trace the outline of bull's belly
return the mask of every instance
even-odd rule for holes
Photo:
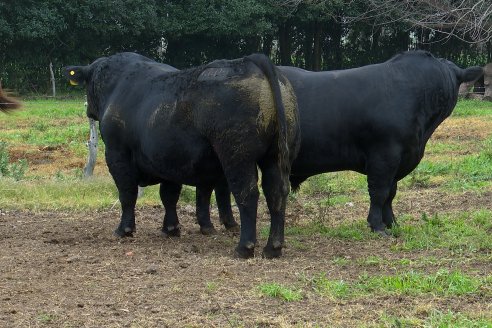
[[[353,171],[367,175],[367,162],[370,157],[375,155],[388,161],[384,165],[385,168],[390,167],[394,167],[397,180],[400,180],[413,171],[420,162],[423,156],[423,150],[426,144],[412,143],[408,143],[400,148],[400,152],[391,154],[386,152],[388,147],[381,147],[381,151],[368,151],[364,149],[352,148],[347,147],[343,153],[333,149],[331,151],[319,152],[312,150],[303,152],[302,148],[298,156],[292,164],[291,175],[298,177],[308,177],[323,173],[343,171]]]
[[[143,186],[155,184],[165,181],[169,181],[177,183],[195,186],[198,185],[214,185],[219,178],[223,175],[222,169],[219,161],[215,158],[208,158],[199,160],[162,156],[157,156],[150,159],[142,155],[138,157],[136,163],[139,173],[139,185]]]

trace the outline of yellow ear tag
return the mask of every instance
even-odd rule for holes
[[[75,86],[78,85],[78,82],[75,81],[70,79],[70,81],[69,79],[70,84]],[[76,75],[75,74],[75,71],[73,70],[72,70],[68,73],[72,76]]]

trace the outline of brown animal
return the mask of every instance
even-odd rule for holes
[[[20,108],[21,106],[20,102],[11,97],[8,96],[3,90],[1,84],[0,85],[0,112],[8,113],[9,112],[16,109]]]
[[[483,100],[485,100],[492,101],[492,63],[490,63],[485,66],[484,67],[484,95]]]

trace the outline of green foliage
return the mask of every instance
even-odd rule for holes
[[[28,167],[26,159],[21,159],[14,163],[10,163],[10,156],[8,152],[7,145],[5,142],[0,142],[0,177],[10,177],[17,181],[23,179]]]
[[[277,283],[262,283],[258,288],[263,295],[275,298],[278,298],[288,302],[302,300],[303,297],[301,292],[297,290],[292,289]]]
[[[66,65],[87,64],[99,57],[123,51],[135,51],[180,68],[188,67],[221,58],[235,58],[255,52],[262,52],[272,56],[277,63],[292,64],[309,69],[340,69],[385,61],[398,52],[412,48],[430,48],[436,54],[454,61],[463,66],[475,64],[485,65],[487,58],[487,51],[456,39],[435,42],[443,36],[438,33],[429,34],[419,28],[413,28],[400,21],[382,25],[374,18],[351,20],[346,18],[360,16],[370,9],[366,1],[300,1],[293,5],[286,5],[287,1],[267,0],[171,0],[167,1],[149,0],[122,0],[118,1],[94,0],[53,0],[37,1],[18,1],[0,2],[0,64],[2,68],[0,78],[5,85],[25,93],[44,94],[50,92],[49,63],[53,64],[58,90],[74,93],[63,77],[61,68]]]

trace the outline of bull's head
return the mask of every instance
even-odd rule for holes
[[[462,83],[467,82],[474,81],[481,77],[484,73],[483,68],[478,66],[475,66],[464,69],[462,69],[450,61],[445,59],[441,59],[441,61],[447,65],[454,74],[455,74],[458,86]]]
[[[85,84],[88,80],[88,71],[90,71],[90,66],[69,66],[64,68],[64,73],[65,77],[69,80],[70,84],[73,85]]]
[[[92,91],[93,88],[90,87],[94,72],[98,65],[105,57],[103,57],[98,59],[91,64],[86,66],[68,66],[63,68],[63,73],[71,85],[78,85],[87,86],[88,105],[87,108],[87,116],[96,120],[98,120],[99,113],[99,109],[96,103],[97,103],[95,96]]]

